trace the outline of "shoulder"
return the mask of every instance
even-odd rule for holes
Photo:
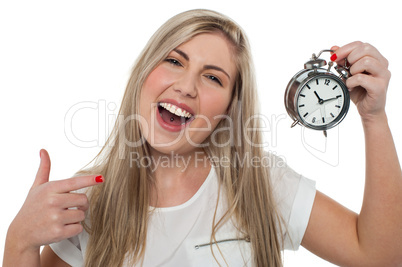
[[[305,177],[291,168],[286,161],[286,157],[278,155],[276,152],[264,151],[264,156],[263,163],[265,160],[265,164],[269,169],[269,175],[270,185],[274,195],[278,201],[284,198],[294,197],[299,191],[304,190],[309,187],[315,189],[315,181],[309,179]]]
[[[298,173],[289,167],[284,157],[283,157],[271,152],[266,152],[265,155],[270,161],[269,172],[269,178],[274,201],[282,219],[284,233],[284,248],[286,249],[297,250],[300,244],[306,229],[309,220],[316,193],[315,181],[309,179]]]
[[[264,166],[268,167],[269,171],[269,175],[270,181],[273,186],[278,186],[281,184],[291,182],[298,182],[302,176],[296,172],[288,165],[284,156],[279,155],[275,152],[269,151],[264,151],[263,158],[261,161]]]

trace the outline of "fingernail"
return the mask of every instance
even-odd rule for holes
[[[96,176],[95,179],[96,182],[99,183],[103,183],[104,179],[103,180],[103,176],[99,175],[101,176]]]
[[[335,61],[337,59],[337,55],[335,54],[333,54],[330,58],[331,61]]]

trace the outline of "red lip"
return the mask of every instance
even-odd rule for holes
[[[193,110],[185,104],[177,102],[176,100],[172,99],[162,99],[162,100],[158,102],[161,103],[169,103],[174,105],[189,112],[192,116],[193,115],[195,114]]]

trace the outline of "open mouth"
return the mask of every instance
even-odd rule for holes
[[[158,108],[159,114],[164,122],[170,125],[177,126],[183,125],[193,120],[194,116],[189,112],[171,103],[159,102],[158,104]]]

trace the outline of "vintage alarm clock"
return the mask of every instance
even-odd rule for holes
[[[313,54],[311,59],[304,64],[304,69],[295,74],[290,81],[287,86],[284,99],[286,109],[289,115],[294,121],[291,127],[300,124],[311,129],[324,131],[324,135],[327,136],[326,130],[338,125],[344,118],[349,110],[350,100],[349,92],[346,85],[346,80],[350,75],[348,63],[346,59],[344,66],[337,65],[334,67],[338,74],[338,76],[330,70],[334,63],[330,61],[326,69],[322,68],[328,64],[324,59],[319,58],[323,52],[335,52],[331,50],[322,50],[317,56]]]

